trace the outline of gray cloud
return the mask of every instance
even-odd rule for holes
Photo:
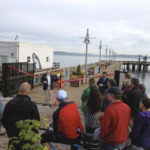
[[[86,29],[89,28],[90,30],[90,36],[96,37],[96,39],[91,39],[91,43],[89,47],[89,53],[98,53],[99,40],[103,40],[104,45],[108,44],[107,45],[112,48],[118,53],[128,53],[145,54],[149,52],[150,42],[150,27],[149,29],[150,21],[150,16],[149,18],[150,11],[149,7],[150,3],[148,0],[93,0],[54,0],[56,1],[48,0],[21,0],[9,0],[3,1],[1,0],[0,11],[1,9],[0,17],[1,21],[0,30],[0,37],[7,37],[13,39],[17,33],[19,35],[20,39],[47,45],[53,46],[55,50],[64,50],[82,52],[84,51],[83,39],[78,38],[80,37],[84,37],[86,33]],[[105,49],[105,46],[103,46],[103,54]]]

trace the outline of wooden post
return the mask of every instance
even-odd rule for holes
[[[138,71],[141,71],[141,64],[139,64],[138,69]]]
[[[133,64],[132,67],[132,71],[135,71],[135,64]]]
[[[130,71],[130,66],[131,65],[127,64],[127,71]]]

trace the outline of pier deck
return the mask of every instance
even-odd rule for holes
[[[123,65],[129,65],[127,64],[132,65],[145,65],[150,66],[150,62],[146,62],[142,61],[138,62],[140,61],[119,61],[123,63]]]

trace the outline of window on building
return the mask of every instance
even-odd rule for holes
[[[27,58],[27,62],[30,62],[31,58],[29,55]]]
[[[46,62],[49,62],[49,57],[46,57]]]

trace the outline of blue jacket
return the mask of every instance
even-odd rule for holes
[[[140,112],[137,116],[135,120],[133,128],[131,133],[130,136],[133,144],[144,148],[150,148],[150,111],[146,111],[148,112]]]
[[[97,83],[98,86],[100,90],[101,94],[104,94],[105,90],[108,89],[108,79],[107,76],[104,82],[104,78],[100,78]],[[99,87],[99,84],[103,84],[102,88],[100,85]]]

